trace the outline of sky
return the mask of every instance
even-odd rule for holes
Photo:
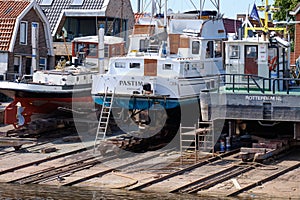
[[[250,13],[255,2],[257,6],[265,5],[265,0],[264,0],[262,4],[262,0],[220,0],[220,12],[225,15],[223,17],[235,19],[236,18],[236,14],[245,14],[248,12]],[[167,8],[171,8],[176,14],[178,11],[182,12],[190,10],[195,10],[194,4],[199,10],[200,6],[200,0],[168,0],[168,4]],[[210,10],[214,8],[214,6],[212,5],[210,0],[205,0],[205,4],[204,9]],[[131,0],[132,5],[134,13],[135,12],[137,12],[137,1],[139,0]],[[145,5],[148,5],[146,9],[149,13],[151,10],[151,0],[143,0],[146,1]],[[268,4],[271,5],[274,3],[274,0],[268,0]],[[264,16],[262,12],[259,12],[260,16]],[[161,1],[164,2],[164,0]],[[214,3],[215,0],[213,0]]]

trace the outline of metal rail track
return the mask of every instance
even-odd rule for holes
[[[187,172],[195,169],[200,167],[222,159],[229,156],[239,153],[240,150],[238,149],[219,155],[218,157],[213,157],[204,161],[200,162],[185,168],[175,172],[169,174],[151,181],[145,183],[137,186],[135,187],[129,188],[130,191],[135,190],[139,190],[143,189],[152,185],[163,181],[176,176],[183,174]]]
[[[115,155],[107,157],[101,159],[94,156],[91,156],[87,158],[82,159],[78,161],[57,167],[52,168],[52,167],[30,175],[28,176],[13,180],[7,183],[13,183],[28,184],[30,183],[35,184],[49,180],[54,180],[52,179],[59,177],[57,176],[62,176],[68,173],[73,173],[84,169],[89,168],[95,165],[103,162],[108,161],[117,157],[118,156]]]
[[[201,190],[207,189],[215,185],[228,180],[241,174],[249,171],[255,168],[252,166],[243,166],[239,164],[237,164],[218,172],[200,179],[194,181],[178,188],[171,191],[169,192],[172,193],[178,192],[185,193],[195,193]]]
[[[300,167],[300,162],[298,162],[298,163],[280,171],[273,174],[260,180],[248,185],[236,191],[226,195],[228,196],[226,197],[231,197],[236,196],[241,193],[249,190],[259,185],[263,185],[262,184],[273,180],[280,176],[296,169]]]
[[[131,162],[124,164],[122,164],[118,166],[113,168],[109,168],[102,171],[91,174],[84,177],[78,178],[80,179],[73,180],[73,181],[61,184],[63,186],[70,186],[86,181],[96,177],[102,176],[109,173],[114,172],[112,171],[123,169],[127,167],[131,166],[135,164],[141,163],[147,160],[158,157],[160,155],[164,152],[168,152],[173,150],[171,149],[161,152],[157,153],[156,153],[152,155],[148,156],[145,158],[137,159]]]
[[[0,171],[0,175],[17,170],[28,167],[33,165],[37,165],[41,163],[49,161],[63,157],[74,154],[82,152],[88,149],[86,147],[75,150],[71,151],[61,154],[45,158],[35,161],[34,161],[20,165],[13,167]]]
[[[90,168],[94,166],[116,158],[119,156],[125,156],[129,153],[124,152],[126,153],[119,155],[113,155],[103,158],[99,158],[92,156],[64,165],[56,167],[52,167],[24,177],[9,181],[8,183],[31,184],[36,184],[44,182],[48,182],[57,179],[58,177],[62,177],[73,173],[79,171]],[[63,184],[62,185],[70,186],[90,179],[95,177],[110,173],[110,172],[130,166],[144,161],[150,159],[154,158],[161,154],[162,152],[140,159],[139,159],[129,163],[118,166],[119,167],[109,168],[104,170],[78,179],[74,181]],[[172,150],[167,150],[163,152],[171,151]]]

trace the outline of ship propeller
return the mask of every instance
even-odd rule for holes
[[[18,107],[17,112],[16,119],[18,120],[18,124],[16,125],[21,126],[23,126],[25,122],[25,119],[23,115],[22,114],[23,110],[24,112],[24,108],[22,107]]]

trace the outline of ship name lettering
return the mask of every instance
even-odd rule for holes
[[[245,100],[254,101],[282,101],[282,97],[278,96],[251,96],[247,95],[246,97],[245,95]]]
[[[119,85],[122,86],[143,86],[143,82],[141,81],[127,81],[121,80],[120,82],[119,80]]]

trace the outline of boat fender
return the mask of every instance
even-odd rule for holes
[[[153,91],[150,83],[147,83],[143,85],[143,92],[144,94],[148,94],[148,95],[153,93]]]
[[[25,119],[23,115],[22,114],[23,110],[24,112],[24,108],[22,107],[18,107],[17,112],[16,118],[18,121],[18,126],[23,126],[25,123]]]
[[[275,70],[277,66],[277,61],[276,63],[277,60],[277,56],[274,56],[270,61],[270,56],[268,60],[269,60],[268,64],[269,62],[269,70],[271,71],[275,71]]]

